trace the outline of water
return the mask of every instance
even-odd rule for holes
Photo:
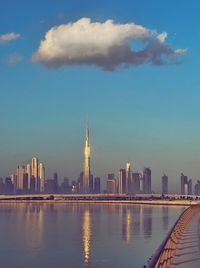
[[[180,207],[155,206],[139,205],[101,204],[60,204],[15,203],[11,204],[0,204],[0,268],[46,268],[54,268],[58,267],[67,268],[117,268],[142,267],[164,238],[167,232],[184,209]]]

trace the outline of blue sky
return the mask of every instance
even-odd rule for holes
[[[108,172],[113,172],[117,175],[118,169],[124,166],[126,161],[131,161],[134,170],[142,170],[144,166],[151,166],[153,173],[153,187],[156,191],[160,189],[160,177],[164,171],[168,174],[172,190],[177,190],[179,186],[179,176],[182,171],[195,181],[200,175],[199,163],[200,155],[199,147],[200,126],[199,122],[200,108],[199,102],[200,96],[199,90],[200,80],[198,64],[200,59],[199,52],[200,39],[199,24],[199,13],[200,3],[184,1],[135,1],[79,1],[43,1],[39,4],[32,1],[20,1],[2,0],[0,11],[0,35],[12,32],[19,33],[22,38],[0,45],[0,121],[1,127],[0,150],[0,175],[5,176],[14,172],[17,165],[28,162],[33,155],[37,155],[46,165],[48,178],[57,170],[61,178],[66,175],[75,180],[82,169],[86,114],[89,115],[91,134],[92,158],[92,168],[95,176],[101,176],[104,181]],[[31,57],[37,49],[46,32],[53,26],[76,21],[83,17],[87,17],[99,22],[111,19],[118,23],[129,23],[133,22],[149,29],[154,29],[159,33],[164,31],[168,32],[167,44],[174,48],[187,48],[187,53],[182,59],[182,64],[159,66],[148,65],[132,66],[128,68],[119,67],[114,71],[106,71],[94,66],[66,66],[56,69],[49,69],[42,65],[31,62]],[[8,59],[14,52],[22,56],[22,60],[15,65],[8,64]]]

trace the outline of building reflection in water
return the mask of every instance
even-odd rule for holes
[[[169,208],[167,207],[162,207],[162,216],[163,228],[164,230],[168,230],[169,222]]]
[[[140,204],[139,211],[139,226],[140,234],[143,234],[143,228],[144,214],[143,206],[141,205]]]
[[[33,251],[40,251],[43,246],[43,241],[44,221],[44,209],[41,205],[37,204],[35,205],[27,206],[26,209],[25,219],[24,223],[26,244],[27,248],[28,249],[32,252]]]
[[[143,219],[143,227],[144,237],[146,238],[150,238],[152,235],[152,207],[144,207],[143,210],[144,214]]]
[[[131,229],[132,226],[131,223],[132,225],[132,221],[130,209],[127,209],[126,222],[126,241],[129,242],[131,238],[132,227]]]
[[[128,208],[127,207],[123,207],[122,214],[123,215],[122,220],[122,239],[126,241],[127,242],[129,242],[131,240],[132,228],[132,219],[131,210]]]
[[[89,267],[90,258],[91,242],[91,215],[89,209],[88,209],[84,211],[82,227],[82,234],[83,252],[83,259],[84,257],[83,263],[83,267],[85,268]]]
[[[152,207],[142,205],[137,207],[132,207],[124,205],[120,207],[119,213],[121,228],[122,240],[129,242],[132,240],[135,235],[141,235],[148,239],[149,238],[151,238],[152,234],[152,214],[153,210]]]

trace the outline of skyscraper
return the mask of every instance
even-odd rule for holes
[[[39,190],[41,193],[44,192],[45,178],[45,168],[43,164],[41,162],[39,165],[39,188],[40,188]]]
[[[19,192],[23,191],[24,176],[25,174],[25,167],[23,166],[18,166],[17,171],[17,191]]]
[[[13,192],[13,186],[12,182],[11,177],[6,177],[5,180],[4,193],[7,194],[12,194]]]
[[[126,165],[126,193],[129,194],[131,193],[131,166],[130,162],[127,162]]]
[[[162,194],[168,194],[168,176],[165,175],[165,173],[162,177]]]
[[[115,174],[108,174],[108,179],[106,183],[107,187],[107,193],[112,193],[113,195],[116,191],[116,181],[114,175]]]
[[[196,182],[194,189],[194,194],[196,195],[200,195],[200,180],[197,180],[197,184]]]
[[[37,192],[39,187],[38,186],[39,181],[38,180],[38,158],[34,157],[33,156],[31,163],[31,167],[32,175],[35,179],[35,191]]]
[[[192,179],[189,179],[188,182],[188,194],[191,195],[193,194],[192,187]]]
[[[118,190],[119,194],[125,194],[126,192],[126,170],[124,169],[120,169],[119,173],[118,182]]]
[[[144,187],[143,192],[146,194],[150,194],[151,192],[151,169],[149,168],[144,168],[143,173],[143,180],[144,180],[143,184],[144,182],[143,187]]]
[[[186,176],[182,173],[181,174],[181,194],[183,195],[187,195],[188,193],[188,177]]]
[[[140,173],[136,172],[134,172],[133,174],[132,172],[132,176],[131,189],[131,194],[135,194],[140,193],[140,182],[142,175]]]
[[[99,194],[101,192],[100,181],[100,177],[95,177],[94,182],[94,193]]]
[[[89,193],[93,193],[94,189],[93,175],[91,174],[90,173],[89,182]]]
[[[26,167],[26,171],[28,178],[28,190],[30,190],[30,183],[32,174],[31,169],[31,165],[29,162]]]
[[[58,174],[56,171],[53,175],[53,193],[57,193],[58,191]]]
[[[90,165],[90,148],[89,133],[89,129],[87,126],[86,131],[86,139],[85,143],[84,158],[84,168],[83,185],[83,193],[89,193],[89,182],[91,174]]]

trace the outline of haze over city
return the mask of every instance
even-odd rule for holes
[[[141,3],[141,1],[110,2],[104,1],[100,3],[88,1],[83,4],[79,1],[60,1],[49,6],[47,1],[40,2],[39,9],[37,3],[22,1],[14,3],[10,1],[3,1],[0,18],[1,28],[0,38],[1,106],[0,120],[1,124],[0,145],[0,176],[4,177],[14,172],[19,164],[30,161],[33,155],[38,156],[45,165],[48,178],[56,171],[61,179],[65,176],[76,180],[83,168],[83,157],[86,117],[89,116],[91,149],[91,172],[105,181],[108,173],[118,173],[119,168],[124,168],[126,162],[130,161],[134,170],[142,171],[144,167],[151,167],[153,190],[160,191],[160,180],[163,172],[169,176],[170,192],[179,191],[181,171],[195,181],[200,177],[199,160],[200,156],[199,147],[199,77],[198,71],[199,53],[199,32],[196,21],[198,17],[199,3],[194,2],[188,15],[188,4],[185,0],[180,5],[174,5],[173,1],[165,3],[158,1]],[[93,36],[95,31],[101,38],[106,30],[112,32],[106,45],[103,37],[97,44]],[[73,43],[76,37],[77,49],[70,50],[70,43],[60,38],[63,30]],[[74,33],[81,25],[87,34],[86,41],[80,34],[78,40]],[[50,56],[46,53],[52,36],[57,38]],[[63,51],[55,53],[63,45],[69,52],[63,58]],[[94,51],[88,46],[87,40],[91,41]],[[85,55],[88,50],[94,54]],[[177,14],[182,14],[177,21]],[[82,52],[79,47],[84,47]],[[184,19],[189,16],[189,20]]]

